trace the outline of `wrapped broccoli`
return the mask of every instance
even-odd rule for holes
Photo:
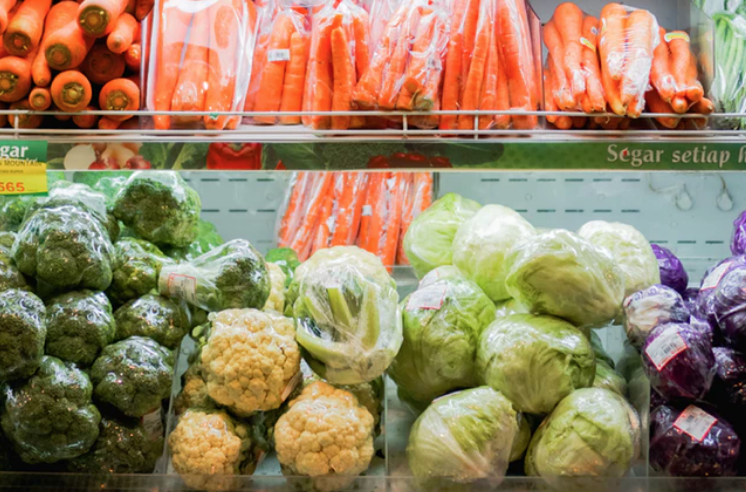
[[[276,264],[267,262],[267,265],[269,273],[271,286],[269,298],[267,300],[263,309],[280,313],[284,313],[285,304],[286,282],[286,275],[280,266]]]
[[[115,330],[115,321],[109,301],[103,293],[85,290],[63,294],[51,300],[47,307],[47,323],[46,354],[71,362],[87,366],[93,363],[102,349],[114,340]]]
[[[169,396],[174,372],[174,356],[172,352],[149,338],[132,337],[106,347],[91,368],[90,374],[94,387],[94,395],[97,401],[110,404],[129,417],[141,417],[160,407],[162,400]]]
[[[20,290],[12,289],[0,293],[0,350],[0,381],[6,381],[30,376],[37,370],[42,359],[47,331],[45,308],[43,302],[33,294]]]
[[[157,289],[158,279],[163,264],[173,264],[172,260],[164,255],[158,247],[146,241],[132,238],[123,238],[114,245],[114,256],[112,264],[113,278],[107,294],[116,305],[120,305],[130,300],[135,299]]]
[[[10,290],[11,289],[30,290],[25,278],[15,266],[10,257],[10,251],[0,246],[0,291]]]
[[[158,295],[147,294],[137,299],[131,300],[117,310],[114,314],[116,321],[116,340],[122,340],[134,336],[151,338],[159,344],[171,349],[176,349],[189,330],[191,323],[190,314],[187,306]]]
[[[286,276],[286,287],[288,287],[294,277],[294,273],[296,269],[301,263],[295,251],[290,248],[275,248],[270,250],[269,250],[265,256],[265,261],[268,263],[272,263],[277,265],[282,269]]]
[[[73,364],[48,356],[44,356],[38,370],[28,381],[7,385],[4,392],[4,410],[1,421],[3,430],[25,463],[54,463],[61,460],[71,459],[86,453],[98,438],[100,414],[91,401],[92,386],[88,376]]]
[[[9,196],[0,196],[0,230],[8,232],[15,232],[19,231],[26,216],[27,211],[39,198],[35,196],[15,195]]]
[[[34,213],[24,224],[13,247],[12,253],[17,266],[23,274],[34,277],[58,289],[66,289],[87,288],[93,290],[104,290],[108,288],[112,279],[113,246],[105,229],[87,213],[74,206],[67,205],[50,209],[42,209]]]
[[[402,322],[395,282],[391,278],[379,258],[357,247],[335,247],[320,250],[298,268],[288,292],[288,302],[291,306],[296,325],[296,338],[303,350],[304,358],[315,372],[332,384],[356,384],[377,378],[388,368],[402,344]]]
[[[164,247],[164,253],[171,258],[180,261],[190,261],[224,244],[224,240],[219,234],[215,225],[207,221],[200,219],[198,225],[198,238],[186,247]]]
[[[10,258],[10,251],[12,248],[17,236],[16,232],[0,231],[0,246],[2,252],[6,257]]]
[[[185,248],[197,238],[199,218],[201,209],[201,200],[196,191],[187,185],[178,173],[158,171],[140,171],[131,175],[127,182],[117,195],[114,204],[114,215],[127,226],[132,228],[137,236],[159,245],[167,245]]]
[[[248,241],[241,239],[235,239],[189,262],[172,265],[164,265],[159,278],[158,287],[161,294],[167,297],[182,299],[193,305],[212,312],[233,308],[263,308],[270,294],[270,277],[265,261]]]

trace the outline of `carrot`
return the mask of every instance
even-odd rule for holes
[[[650,111],[654,113],[673,113],[671,105],[662,99],[656,90],[652,90],[647,92],[645,97],[647,105]],[[674,129],[679,123],[680,118],[668,117],[658,117],[654,118],[665,128]]]
[[[6,31],[9,22],[11,18],[10,14],[12,9],[16,6],[16,0],[2,0],[0,3],[0,33],[4,33]],[[5,125],[0,125],[1,126]]]
[[[108,47],[113,53],[120,54],[124,53],[132,44],[136,40],[140,38],[140,24],[133,16],[127,13],[123,13],[117,20],[111,33],[108,35],[106,43]]]
[[[383,233],[385,240],[377,252],[383,263],[387,268],[390,273],[395,263],[401,225],[403,205],[408,188],[408,183],[410,180],[410,173],[399,172],[394,174],[393,189],[389,189],[389,198],[387,206],[388,218],[385,224]]]
[[[358,242],[359,247],[368,251],[372,249],[369,244],[374,236],[372,229],[373,222],[377,214],[376,211],[381,195],[383,184],[388,177],[389,173],[383,172],[378,173],[372,173],[369,178],[365,198],[361,212],[360,231]]]
[[[676,82],[672,73],[671,60],[671,54],[668,43],[665,38],[666,32],[664,28],[660,27],[659,32],[660,41],[653,53],[653,61],[650,74],[650,80],[652,85],[656,89],[663,100],[670,103],[676,94]]]
[[[50,93],[55,104],[60,110],[68,112],[78,112],[83,110],[90,102],[92,98],[92,90],[90,82],[81,72],[75,70],[63,71],[55,77],[51,85]]]
[[[565,51],[563,61],[573,97],[577,100],[586,92],[586,86],[585,73],[581,68],[583,47],[581,43],[581,38],[583,35],[583,12],[574,3],[566,2],[559,5],[554,12],[553,18],[557,18],[557,28],[561,36]]]
[[[715,109],[713,102],[707,98],[704,97],[692,105],[691,110],[692,112],[704,115],[709,115],[713,113]],[[686,121],[692,125],[693,129],[701,130],[707,127],[708,118],[695,118],[686,120]]]
[[[421,17],[410,53],[410,58],[403,86],[413,95],[419,92],[423,89],[426,82],[428,69],[427,68],[428,60],[433,56],[430,52],[434,36],[434,31],[436,20],[436,16],[431,14]]]
[[[26,57],[6,56],[0,60],[0,101],[5,102],[15,102],[25,98],[31,89],[31,67],[32,57]]]
[[[510,108],[510,99],[508,81],[502,57],[500,57],[498,52],[498,61],[497,92],[497,100],[496,107],[497,111],[508,111]],[[495,116],[496,129],[506,129],[510,128],[512,116],[505,114]]]
[[[31,65],[31,74],[33,83],[40,87],[46,87],[51,83],[52,75],[48,65],[43,51],[39,50],[37,53]]]
[[[697,102],[704,97],[704,90],[702,85],[698,79],[697,60],[693,53],[690,52],[690,60],[689,69],[687,73],[686,86],[686,97],[692,102]]]
[[[635,10],[629,16],[626,23],[627,29],[627,55],[621,81],[621,100],[624,105],[634,108],[630,103],[635,99],[641,99],[646,91],[649,81],[649,76],[652,64],[654,41],[653,37],[658,35],[656,21],[652,14],[646,10]]]
[[[45,19],[50,9],[52,0],[24,0],[13,17],[9,22],[3,36],[3,41],[5,49],[11,54],[17,56],[25,56],[37,48],[41,39],[43,32]]]
[[[627,109],[627,105],[623,104],[621,100],[620,83],[614,80],[609,70],[602,69],[601,78],[602,83],[608,104],[612,112],[621,116],[626,115]]]
[[[617,81],[621,80],[625,63],[625,49],[626,37],[625,33],[627,13],[626,8],[617,3],[610,3],[603,7],[601,14],[602,33],[599,42],[599,50],[602,72],[608,72],[611,80]]]
[[[366,200],[368,207],[362,213],[369,212],[370,216],[367,224],[368,228],[366,232],[366,243],[361,243],[360,247],[372,253],[377,255],[382,252],[380,247],[381,241],[385,239],[384,232],[384,224],[389,218],[386,213],[386,208],[388,196],[388,184],[394,175],[393,173],[385,172],[375,180],[371,178],[370,183],[368,200]]]
[[[93,44],[93,39],[85,35],[78,25],[76,19],[78,4],[72,1],[64,1],[55,5],[50,11],[51,16],[59,16],[59,27],[45,34],[42,47],[48,64],[51,69],[62,71],[78,67],[82,63]]]
[[[293,235],[301,219],[299,211],[303,203],[304,199],[310,180],[310,173],[306,172],[301,172],[295,175],[291,194],[283,216],[280,223],[280,228],[278,234],[278,247],[289,247],[292,241]]]
[[[414,205],[414,198],[415,176],[421,173],[404,173],[405,177],[401,216],[395,258],[393,264],[400,265],[408,264],[403,249],[403,237],[412,219]]]
[[[331,45],[333,64],[334,78],[332,111],[350,111],[352,94],[355,84],[355,69],[351,55],[346,34],[343,28],[336,28],[332,31]],[[344,130],[348,129],[350,124],[350,116],[332,116],[332,129]]]
[[[153,101],[153,111],[170,111],[172,101],[179,75],[184,45],[193,14],[182,10],[178,7],[174,6],[163,11],[161,15],[163,22],[157,40],[157,56],[158,64],[156,68]],[[157,115],[153,117],[156,130],[170,129],[170,117],[166,115]]]
[[[52,102],[50,91],[45,88],[37,87],[31,90],[29,97],[29,103],[31,108],[35,110],[42,111],[46,110],[51,106]]]
[[[555,112],[559,109],[554,98],[550,95],[556,91],[556,82],[554,79],[555,72],[548,70],[545,73],[545,94],[546,110],[550,112]],[[572,119],[568,116],[547,115],[547,121],[559,129],[565,130],[572,127]],[[547,59],[547,63],[551,63],[551,60]]]
[[[681,114],[686,113],[689,108],[689,103],[687,99],[683,96],[678,95],[674,97],[671,103],[671,106],[674,112]]]
[[[689,71],[689,66],[691,61],[689,43],[687,34],[680,31],[674,31],[667,34],[669,48],[671,55],[671,71],[675,80],[676,88],[676,95],[680,97],[686,97],[687,83],[687,78]]]
[[[98,128],[102,130],[116,130],[121,126],[122,122],[113,120],[106,116],[104,116],[99,119],[98,124]]]
[[[280,108],[280,112],[296,112],[301,111],[307,65],[309,53],[309,43],[307,37],[297,32],[291,36],[290,49],[290,59],[286,71],[284,85],[282,93],[282,102]],[[287,116],[280,117],[280,123],[289,125],[301,123],[301,115]]]
[[[413,173],[412,182],[409,191],[408,199],[404,202],[399,239],[399,244],[397,249],[396,264],[405,265],[409,264],[403,249],[403,239],[409,227],[414,219],[421,213],[429,207],[432,201],[432,193],[433,179],[431,174],[426,172]]]
[[[141,68],[141,43],[134,43],[124,52],[123,58],[127,68],[135,72],[139,72]]]
[[[298,254],[300,258],[307,258],[313,243],[313,229],[317,224],[318,219],[322,210],[321,206],[329,193],[332,182],[333,173],[318,173],[313,179],[313,185],[309,192],[305,218],[300,224],[294,236],[291,246]]]
[[[96,115],[87,114],[85,115],[79,115],[72,116],[72,120],[75,125],[80,128],[85,129],[91,129],[95,127],[99,117]],[[94,111],[98,108],[89,105],[85,109],[85,111]]]
[[[142,21],[152,10],[155,4],[155,0],[136,0],[135,5],[134,15],[138,22]]]
[[[128,0],[85,0],[79,5],[78,16],[78,23],[80,27],[86,34],[97,38],[105,36],[112,32],[118,19],[125,11],[128,4]]]
[[[189,40],[171,102],[171,111],[182,111],[203,112],[205,108],[209,67],[208,63],[210,30],[209,25],[209,9],[202,9],[195,14],[193,24],[190,29]],[[203,116],[176,116],[174,120],[180,123],[191,123],[201,120]]]
[[[269,35],[265,33],[259,36],[255,45],[250,83],[248,88],[244,107],[244,111],[249,112],[253,111],[259,86],[262,79],[262,75],[268,63],[266,57]]]
[[[585,127],[587,124],[587,118],[583,116],[576,116],[571,118],[572,122],[572,127],[576,129],[580,129]]]
[[[586,16],[583,22],[583,38],[588,43],[583,50],[581,63],[586,76],[587,99],[590,110],[585,112],[604,112],[606,108],[606,101],[602,83],[597,51],[598,42],[596,33],[598,32],[598,19],[591,16]]]
[[[13,115],[11,120],[14,128],[27,129],[34,129],[40,127],[44,119],[42,115]],[[10,110],[33,110],[28,100],[24,99],[24,100],[13,102],[9,107]]]
[[[311,250],[311,254],[315,253],[317,250],[329,247],[329,241],[334,219],[332,212],[338,192],[337,182],[340,177],[340,173],[333,173],[332,182],[333,190],[329,190],[323,200],[317,221],[317,225]]]
[[[568,84],[566,71],[562,61],[564,59],[565,49],[561,36],[553,20],[547,23],[544,27],[544,37],[545,43],[551,56],[551,64],[548,64],[548,68],[552,71],[552,78],[555,88],[552,93],[558,107],[563,110],[569,110],[575,108],[577,102]]]
[[[140,107],[140,89],[138,85],[131,80],[124,78],[119,78],[106,83],[101,90],[99,97],[99,107],[105,111],[137,111]],[[116,121],[124,121],[132,117],[132,113],[119,116],[109,115],[109,118]]]
[[[384,74],[380,92],[378,98],[378,107],[390,110],[395,109],[397,100],[405,74],[405,70],[408,61],[411,41],[416,32],[416,28],[419,23],[420,13],[416,7],[410,10],[408,18],[402,24],[402,28],[398,35],[397,43],[392,51],[388,66]]]
[[[370,53],[368,41],[369,39],[369,17],[367,12],[361,9],[353,15],[352,24],[354,36],[355,50],[356,79],[359,79],[368,68],[370,61]]]
[[[461,74],[462,52],[463,36],[459,33],[454,33],[449,41],[446,57],[445,76],[444,76],[442,100],[442,110],[454,111],[459,109],[460,80]],[[457,117],[454,113],[454,115],[442,115],[439,126],[441,130],[456,129]]]
[[[355,237],[357,236],[360,225],[360,220],[366,192],[367,188],[367,181],[368,177],[366,173],[350,172],[343,173],[344,179],[342,193],[337,205],[337,214],[334,231],[331,240],[330,246],[337,246],[352,245]]]
[[[331,110],[333,103],[333,70],[331,44],[331,36],[333,24],[330,18],[322,25],[316,24],[315,29],[314,52],[306,91],[309,105],[308,110],[322,112]],[[314,129],[329,129],[332,123],[330,116],[318,115],[310,116],[310,126]]]
[[[490,28],[490,41],[481,94],[479,105],[479,110],[489,111],[493,111],[497,110],[498,71],[498,53],[495,29]],[[495,118],[491,115],[483,115],[479,117],[479,129],[487,129],[491,127]]]
[[[291,38],[295,28],[291,18],[292,12],[287,11],[279,14],[275,20],[273,31],[270,36],[267,51],[267,65],[261,77],[254,108],[255,112],[279,112],[282,102],[282,94],[288,58],[283,55],[289,55]],[[257,122],[269,124],[273,124],[277,120],[275,116],[254,117]],[[276,54],[280,58],[276,60],[272,59]]]
[[[125,69],[125,65],[124,58],[120,55],[112,53],[105,45],[98,44],[92,47],[80,68],[81,71],[92,83],[102,85],[110,81],[123,76]]]
[[[492,29],[489,10],[484,8],[480,16],[476,42],[473,51],[468,76],[465,82],[465,87],[461,107],[462,111],[471,111],[480,109],[479,105],[482,92],[482,86],[484,82],[487,62],[489,55]],[[460,114],[458,121],[458,128],[462,130],[474,129],[474,116],[467,114]]]
[[[461,79],[462,83],[459,95],[459,101],[463,100],[466,88],[465,86],[471,66],[473,54],[475,48],[480,10],[481,0],[466,0],[467,3],[464,8],[463,17],[463,37],[464,41],[462,49]]]

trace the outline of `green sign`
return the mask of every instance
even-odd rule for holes
[[[13,141],[0,141],[0,195],[43,194],[48,192],[46,171],[47,141]]]

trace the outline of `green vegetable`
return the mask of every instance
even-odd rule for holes
[[[520,460],[524,455],[529,445],[531,438],[531,427],[525,415],[520,413],[517,416],[519,429],[518,433],[514,439],[509,459],[511,463]]]
[[[130,301],[115,311],[116,327],[116,340],[122,340],[134,336],[150,338],[168,348],[173,349],[177,348],[183,338],[187,333],[191,325],[190,314],[187,307],[162,296],[151,294],[147,294],[139,298]]]
[[[0,247],[5,248],[9,251],[12,247],[15,241],[17,236],[15,232],[4,231],[0,231]]]
[[[0,291],[3,291],[11,289],[31,290],[27,283],[25,278],[21,273],[14,265],[11,258],[5,255],[7,250],[0,246]],[[8,250],[8,255],[10,254]]]
[[[437,281],[444,279],[450,279],[454,278],[461,279],[466,279],[463,273],[456,267],[452,265],[444,265],[433,269],[420,279],[418,288],[424,288]]]
[[[480,209],[481,205],[473,200],[466,199],[455,193],[449,193],[433,203],[430,207],[415,218],[406,232],[403,243],[404,251],[418,278],[422,278],[431,270],[439,266],[452,264],[452,243],[460,226]]]
[[[388,373],[401,389],[414,401],[426,404],[435,398],[456,389],[476,386],[476,370],[475,363],[478,340],[482,332],[495,318],[494,304],[474,282],[465,279],[451,278],[436,281],[408,296],[401,304],[403,315],[403,342],[400,350],[390,367]]]
[[[224,240],[219,234],[215,225],[207,221],[200,219],[198,225],[198,235],[196,240],[186,247],[168,247],[164,248],[164,253],[168,256],[174,259],[184,261],[189,261],[210,251],[223,244]]]
[[[294,277],[294,273],[296,269],[301,263],[295,251],[291,248],[275,248],[268,251],[265,257],[265,262],[277,264],[282,269],[286,276],[286,287],[288,287]]]
[[[589,342],[579,330],[563,320],[549,316],[525,314],[515,314],[496,320],[482,334],[477,352],[477,373],[483,377],[485,382],[511,400],[517,410],[535,414],[549,413],[559,401],[577,389],[591,386],[595,376],[595,364],[594,355]]]
[[[148,293],[157,288],[158,277],[164,264],[173,264],[172,260],[165,256],[158,247],[146,241],[132,238],[123,238],[114,245],[114,260],[112,264],[113,278],[107,294],[116,305],[121,305],[131,299],[135,299]]]
[[[506,317],[513,314],[524,314],[528,311],[520,305],[515,299],[508,299],[510,300],[500,301],[495,303],[496,309],[496,318],[501,318]]]
[[[718,112],[733,113],[746,113],[746,74],[743,69],[741,62],[746,54],[746,22],[743,5],[735,12],[716,12],[711,16],[715,24],[714,40],[715,52],[715,76],[711,90]],[[729,118],[716,120],[722,127],[731,129],[746,128],[746,118]]]
[[[94,385],[94,396],[97,401],[110,404],[126,415],[132,417],[142,417],[160,406],[162,400],[169,396],[174,372],[174,356],[172,352],[149,338],[132,337],[107,346],[91,368],[90,375]]]
[[[9,385],[4,390],[4,410],[1,421],[3,430],[12,443],[16,451],[25,463],[51,463],[77,457],[88,451],[98,437],[100,416],[99,412],[91,402],[92,387],[88,376],[73,364],[45,355],[36,373],[27,381]]]
[[[45,308],[41,300],[32,293],[11,289],[0,293],[0,359],[0,381],[4,381],[31,376],[38,368],[43,356],[46,333]]]
[[[110,302],[102,292],[95,292],[87,290],[66,293],[53,299],[47,305],[47,323],[46,354],[63,360],[80,364],[86,366],[92,364],[102,349],[114,340],[115,328],[115,322]]]
[[[598,360],[596,362],[596,372],[592,387],[606,389],[614,392],[623,397],[626,397],[627,391],[627,383],[622,376],[615,372],[609,365],[602,361]]]
[[[612,369],[616,366],[613,359],[604,348],[601,340],[597,333],[593,329],[590,332],[589,340],[594,353],[597,360],[603,361],[606,364]]]
[[[187,185],[178,173],[173,172],[157,171],[142,171],[132,174],[115,199],[114,208],[114,215],[126,225],[132,228],[137,236],[159,245],[168,245],[180,247],[186,247],[197,238],[199,217],[201,209],[201,200],[197,192]]]
[[[105,176],[101,178],[94,184],[89,184],[94,190],[104,194],[109,200],[113,201],[121,189],[123,188],[127,181],[128,177],[131,173],[127,172],[121,175],[109,176],[110,173],[105,173]]]
[[[8,232],[15,232],[19,231],[23,223],[27,211],[39,198],[34,196],[14,195],[0,196],[0,230]]]

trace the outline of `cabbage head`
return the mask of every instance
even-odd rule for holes
[[[499,205],[486,205],[460,227],[453,241],[453,262],[469,279],[474,281],[494,302],[511,298],[507,292],[505,281],[507,274],[506,256],[515,245],[523,240],[536,234],[535,228],[519,214],[510,208]]]
[[[436,268],[427,273],[424,277],[422,277],[417,288],[423,288],[433,283],[443,279],[458,278],[464,279],[466,278],[462,272],[456,267],[452,265],[444,265]]]
[[[439,266],[452,264],[452,246],[453,240],[460,226],[480,209],[481,205],[475,201],[464,198],[454,193],[448,193],[436,201],[412,221],[405,235],[403,243],[404,251],[418,278],[421,278],[431,270]]]
[[[627,383],[625,379],[611,368],[608,364],[600,360],[596,360],[596,372],[592,387],[597,388],[601,388],[610,390],[618,394],[623,397],[626,397],[627,393]]]

